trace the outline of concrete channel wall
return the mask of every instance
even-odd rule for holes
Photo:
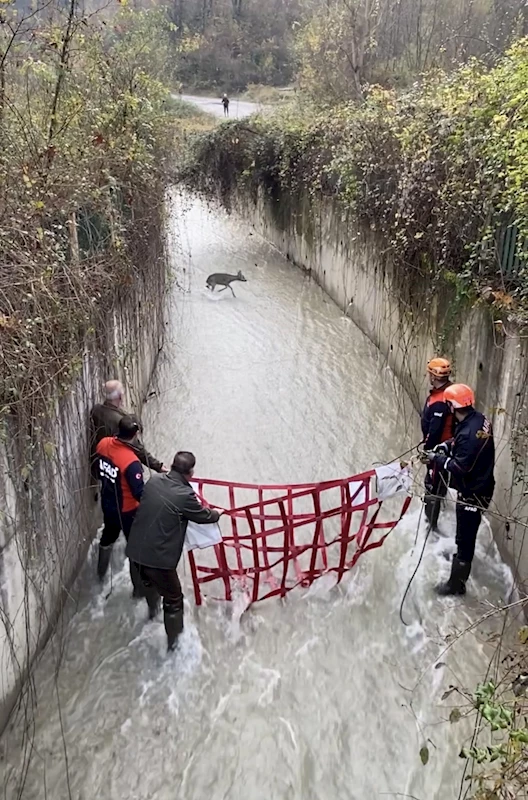
[[[497,484],[490,520],[503,556],[515,570],[521,589],[528,585],[528,546],[523,548],[528,509],[524,496],[528,488],[523,478],[526,461],[527,420],[525,397],[528,363],[528,343],[505,318],[499,322],[485,302],[472,307],[458,303],[449,289],[431,291],[419,274],[407,286],[373,234],[358,230],[331,201],[318,204],[316,213],[307,198],[294,204],[287,198],[283,202],[261,196],[256,201],[245,196],[237,199],[238,208],[262,234],[296,265],[308,271],[327,293],[376,345],[419,410],[427,393],[425,362],[434,355],[446,355],[455,361],[457,381],[471,385],[476,391],[478,407],[492,418],[497,448],[496,478]]]
[[[27,691],[28,668],[45,643],[56,623],[65,599],[71,598],[70,589],[100,521],[99,507],[90,488],[88,419],[91,406],[101,400],[102,383],[113,377],[121,378],[127,388],[126,406],[138,413],[141,409],[162,341],[163,329],[163,295],[166,273],[165,259],[153,260],[152,272],[138,279],[139,285],[117,304],[112,324],[107,326],[106,346],[88,337],[77,376],[68,390],[50,387],[51,409],[44,420],[25,435],[14,414],[9,418],[0,435],[0,733],[4,727],[23,685]]]

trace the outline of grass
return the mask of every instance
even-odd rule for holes
[[[186,139],[189,135],[204,133],[211,130],[217,126],[219,120],[191,103],[180,99],[172,94],[167,104],[174,119],[178,123],[176,127],[176,135],[178,139]]]
[[[281,103],[291,99],[294,91],[293,87],[288,87],[280,88],[258,84],[249,84],[245,92],[240,95],[237,99],[253,102],[265,105],[273,105]]]

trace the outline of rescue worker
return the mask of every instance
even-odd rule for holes
[[[453,441],[437,445],[437,452],[426,454],[437,467],[449,473],[451,486],[457,490],[456,522],[456,537],[457,551],[453,559],[449,580],[435,589],[439,595],[463,595],[466,591],[466,583],[470,574],[477,534],[483,513],[490,505],[495,485],[494,474],[495,449],[492,426],[486,416],[474,409],[475,398],[471,388],[463,384],[453,384],[444,390],[444,398],[453,412],[457,422]]]
[[[98,458],[101,487],[101,504],[103,513],[104,525],[99,545],[97,572],[99,579],[103,580],[109,567],[113,547],[122,530],[127,541],[144,487],[142,466],[139,460],[135,446],[139,429],[138,422],[131,417],[123,416],[119,422],[117,436],[103,438],[96,447]],[[135,568],[131,563],[130,570],[135,596],[143,596],[142,586]]]
[[[452,438],[454,430],[454,418],[445,400],[444,392],[450,385],[451,365],[448,359],[442,358],[434,358],[429,361],[427,367],[431,388],[422,413],[421,422],[424,449],[431,451],[438,445]],[[448,486],[448,476],[436,464],[430,463],[426,471],[424,504],[426,517],[433,530],[437,530],[438,519],[442,500],[446,495]]]
[[[140,506],[130,533],[126,553],[130,560],[135,563],[143,582],[150,618],[154,617],[158,610],[159,596],[163,596],[164,621],[169,651],[173,649],[184,625],[184,610],[182,589],[176,570],[182,554],[188,521],[203,524],[218,522],[220,512],[202,506],[189,482],[194,472],[195,458],[191,452],[177,452],[168,475],[153,476],[145,486]]]
[[[229,101],[230,103],[228,96],[224,93],[221,101],[224,109],[224,116],[228,117],[229,115]]]
[[[99,481],[99,474],[98,459],[96,451],[97,446],[104,437],[114,437],[117,433],[120,420],[124,417],[131,417],[138,426],[138,431],[141,431],[141,425],[138,419],[133,415],[128,414],[122,407],[124,396],[124,387],[118,380],[110,380],[105,385],[105,403],[95,405],[91,412],[91,456],[92,474],[95,480]],[[153,457],[144,447],[137,436],[132,444],[141,463],[156,472],[167,472],[161,461]]]

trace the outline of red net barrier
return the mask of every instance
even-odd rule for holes
[[[317,484],[277,485],[256,485],[197,479],[192,480],[202,501],[227,512],[222,521],[223,541],[213,547],[188,552],[196,603],[201,606],[203,595],[230,601],[236,591],[244,591],[249,603],[275,596],[283,597],[296,586],[308,587],[323,574],[335,573],[336,583],[340,582],[345,572],[353,568],[362,554],[380,546],[408,508],[411,497],[397,496],[381,503],[377,496],[376,473],[372,470],[349,478]]]

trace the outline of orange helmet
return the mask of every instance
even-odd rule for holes
[[[448,378],[451,374],[451,365],[450,361],[444,358],[433,358],[428,362],[427,366],[427,370],[430,375],[436,378]]]
[[[444,394],[444,399],[452,405],[456,409],[468,408],[474,406],[475,398],[473,390],[465,384],[453,384],[445,389]]]

